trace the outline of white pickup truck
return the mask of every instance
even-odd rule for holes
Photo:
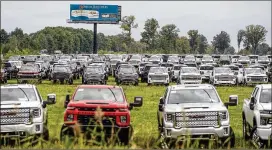
[[[245,99],[243,105],[243,110],[242,114],[243,122],[243,136],[246,140],[251,139],[254,145],[260,148],[267,146],[269,146],[270,141],[268,141],[272,139],[272,119],[271,88],[271,84],[263,84],[259,85],[256,85],[255,88],[252,93],[250,99]],[[270,148],[271,148],[271,144],[270,143]]]

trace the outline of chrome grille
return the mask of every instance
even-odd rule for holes
[[[200,76],[192,75],[188,76],[182,76],[182,79],[185,80],[200,80],[202,78]]]
[[[176,113],[176,117],[175,128],[188,127],[202,127],[206,126],[207,127],[211,127],[218,126],[218,112],[190,112],[182,113],[178,112],[180,113]]]
[[[2,108],[0,112],[1,112],[0,115],[1,114],[0,116],[1,124],[18,124],[23,123],[23,124],[31,122],[30,121],[30,109],[28,108],[11,109],[4,109]]]
[[[218,76],[218,80],[221,81],[228,81],[232,80],[231,76]]]
[[[166,80],[166,76],[150,76],[151,80]]]
[[[252,80],[250,81],[263,81],[264,80],[263,77],[248,77]]]

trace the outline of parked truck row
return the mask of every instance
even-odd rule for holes
[[[218,143],[225,143],[220,145],[224,147],[230,146],[235,147],[235,134],[230,122],[231,115],[228,110],[229,107],[238,105],[238,95],[230,95],[228,102],[223,102],[214,86],[210,84],[181,84],[168,86],[158,101],[157,119],[158,123],[158,131],[162,140],[161,144],[162,148],[173,148],[176,142],[183,142],[190,137],[190,140],[211,141]],[[80,132],[84,134],[88,138],[93,136],[94,128],[96,131],[104,131],[106,137],[114,135],[118,136],[117,141],[125,145],[129,144],[130,139],[133,133],[133,127],[131,124],[132,116],[130,112],[135,107],[141,107],[143,104],[143,97],[136,96],[133,103],[129,103],[124,91],[121,86],[99,85],[79,85],[71,96],[67,94],[63,104],[65,109],[63,124],[61,128],[60,138],[63,142],[66,138],[74,139],[79,133],[74,130],[76,126],[80,128]],[[48,94],[45,102],[39,91],[35,85],[25,84],[6,85],[1,85],[1,139],[6,138],[17,137],[24,138],[30,135],[41,137],[45,140],[49,140],[48,119],[48,114],[47,105],[56,104],[56,94]],[[245,140],[250,140],[259,148],[267,146],[272,137],[272,131],[271,85],[267,84],[262,84],[256,86],[249,98],[244,100],[242,112],[241,110],[243,125],[243,136]]]

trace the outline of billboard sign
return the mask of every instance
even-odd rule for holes
[[[70,20],[68,20],[68,22],[75,23],[89,23],[108,24],[118,24],[121,19],[121,6],[115,5],[94,5],[76,4],[70,4]]]

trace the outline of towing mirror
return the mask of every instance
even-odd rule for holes
[[[164,101],[163,97],[160,97],[159,107],[159,111],[163,111],[163,107]]]
[[[55,104],[56,102],[56,94],[48,94],[47,96],[47,100],[46,104]]]
[[[64,104],[64,108],[67,108],[67,106],[69,103],[70,99],[70,95],[66,95],[66,98]]]
[[[134,102],[132,103],[130,103],[130,110],[134,107],[141,107],[143,102],[143,98],[141,97],[134,97]]]
[[[228,106],[237,106],[238,104],[238,96],[236,95],[230,95],[229,98],[229,102],[224,103],[224,104],[228,109]]]
[[[254,108],[254,99],[255,101],[254,97],[251,97],[249,105],[250,109],[253,110]]]

